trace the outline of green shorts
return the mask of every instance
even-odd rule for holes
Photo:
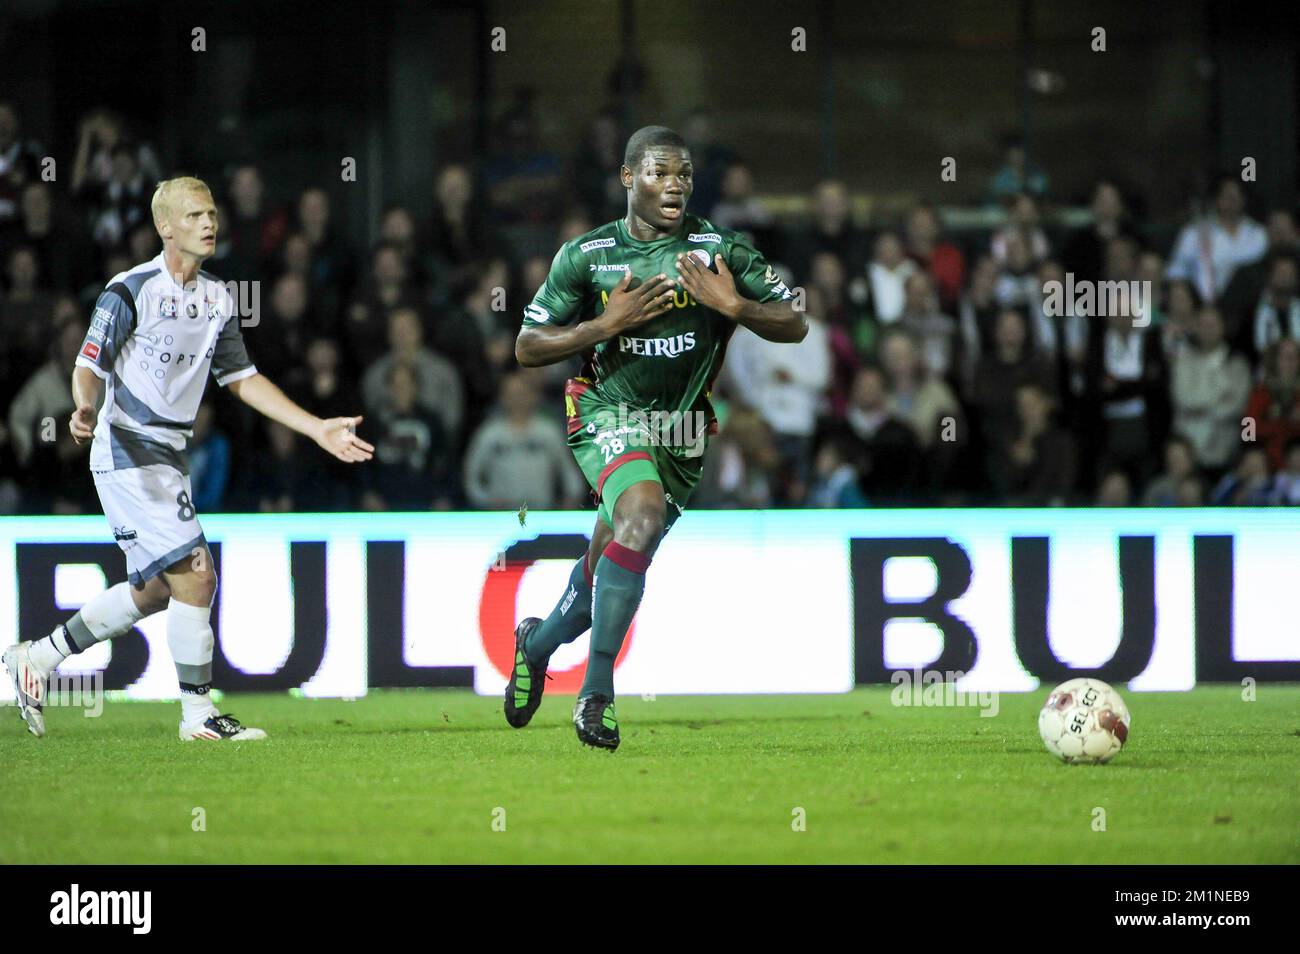
[[[653,480],[662,486],[667,504],[666,531],[682,513],[701,475],[707,437],[702,433],[688,446],[662,439],[646,415],[628,411],[625,406],[620,419],[620,405],[604,401],[595,391],[594,383],[584,378],[573,378],[566,383],[565,396],[568,445],[595,495],[600,517],[612,528],[614,509],[618,498],[625,489],[640,481]]]

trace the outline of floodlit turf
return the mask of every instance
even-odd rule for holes
[[[70,708],[48,710],[49,736],[30,738],[12,709],[0,711],[0,863],[516,862],[1197,863],[1300,862],[1300,687],[1264,685],[1251,703],[1234,687],[1202,687],[1191,693],[1125,694],[1135,723],[1128,747],[1108,766],[1065,766],[1046,755],[1036,734],[1036,711],[1045,692],[1001,696],[999,716],[983,719],[976,708],[904,708],[891,706],[889,687],[831,696],[621,698],[622,748],[615,755],[580,748],[569,721],[572,696],[548,698],[530,728],[513,731],[503,722],[501,700],[453,691],[385,691],[355,702],[268,696],[227,697],[224,708],[271,733],[267,743],[183,744],[175,739],[178,705],[109,702],[99,719]],[[207,831],[194,831],[196,807],[204,810]],[[1105,809],[1105,831],[1094,831],[1097,808]],[[806,814],[806,831],[794,831],[798,808]]]

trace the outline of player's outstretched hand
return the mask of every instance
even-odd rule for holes
[[[676,262],[682,287],[702,305],[732,319],[744,301],[736,290],[733,276],[721,254],[714,254],[715,271],[692,254],[678,254]]]
[[[642,324],[668,311],[673,306],[674,284],[662,273],[634,287],[634,280],[629,270],[615,288],[600,319],[607,326],[611,337],[631,328]]]
[[[82,444],[91,439],[97,422],[97,412],[95,407],[89,403],[77,408],[71,416],[69,425],[72,436],[77,444]]]
[[[315,439],[319,446],[344,462],[363,462],[373,458],[374,447],[357,436],[354,430],[364,418],[359,417],[342,417],[323,420]]]

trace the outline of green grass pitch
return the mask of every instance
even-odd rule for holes
[[[1300,686],[1261,685],[1252,703],[1234,686],[1204,686],[1188,693],[1124,694],[1134,718],[1133,733],[1125,750],[1106,766],[1066,766],[1048,756],[1036,734],[1036,712],[1046,692],[1001,695],[999,715],[982,719],[978,709],[894,707],[888,686],[829,696],[620,698],[622,748],[613,754],[581,748],[569,723],[572,696],[549,697],[528,729],[512,730],[503,721],[500,700],[458,691],[388,691],[353,702],[272,695],[226,697],[222,707],[271,733],[266,743],[184,745],[175,739],[178,705],[108,702],[98,719],[71,708],[48,710],[48,736],[30,737],[12,709],[0,712],[0,863],[676,863],[1300,863]],[[1105,831],[1094,830],[1097,807],[1105,810]],[[196,808],[202,808],[207,830],[196,831]],[[801,808],[807,830],[795,831]]]

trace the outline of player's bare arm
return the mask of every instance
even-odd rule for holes
[[[766,340],[785,343],[798,343],[807,336],[807,323],[804,315],[795,308],[792,301],[782,301],[761,303],[745,297],[736,290],[735,281],[722,255],[718,254],[714,258],[716,273],[691,255],[678,255],[677,262],[681,286],[703,305],[742,325]]]
[[[524,327],[517,338],[515,350],[516,358],[523,367],[535,367],[553,364],[580,353],[629,329],[641,325],[666,312],[672,307],[674,284],[662,273],[634,288],[630,272],[621,281],[610,296],[608,305],[599,317],[567,327],[535,326]]]
[[[92,439],[97,420],[98,410],[102,403],[104,388],[103,382],[95,373],[84,367],[79,366],[74,368],[72,379],[72,392],[75,409],[69,423],[71,433],[76,443],[83,444]]]
[[[360,416],[322,419],[311,414],[291,400],[282,390],[261,373],[231,383],[228,387],[241,400],[260,413],[313,440],[323,449],[344,462],[360,462],[372,459],[374,447],[355,435],[355,427],[364,419]]]

